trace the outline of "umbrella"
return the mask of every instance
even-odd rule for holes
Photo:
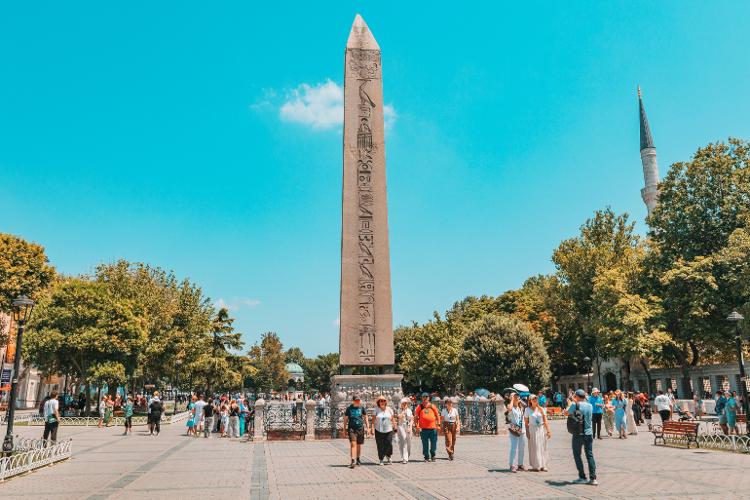
[[[490,391],[484,388],[479,388],[474,391],[477,396],[486,398],[489,396],[490,392]]]

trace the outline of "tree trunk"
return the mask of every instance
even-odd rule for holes
[[[85,416],[89,417],[91,412],[90,405],[91,401],[90,400],[91,387],[90,383],[86,380],[82,380],[82,382],[85,388]]]
[[[625,368],[621,372],[621,379],[622,385],[624,390],[628,391],[632,391],[631,373],[630,360],[628,359],[622,359],[622,368]]]
[[[653,386],[652,377],[651,379],[650,369],[648,368],[648,364],[642,359],[640,359],[641,366],[642,366],[646,375],[647,379],[647,391],[649,396],[655,392]]]

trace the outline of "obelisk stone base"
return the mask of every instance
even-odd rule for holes
[[[401,374],[379,374],[377,375],[334,375],[332,378],[332,397],[337,405],[347,402],[351,402],[352,398],[355,394],[359,394],[364,405],[368,408],[373,408],[375,399],[381,395],[385,396],[395,408],[398,404],[403,395],[401,384],[403,377]]]

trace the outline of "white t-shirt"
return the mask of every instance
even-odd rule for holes
[[[57,399],[49,399],[45,404],[43,410],[43,415],[46,419],[51,416],[55,415],[59,408],[59,403]]]
[[[204,413],[203,410],[207,403],[206,402],[202,400],[197,400],[194,406],[195,411],[194,418],[194,422],[198,422],[202,421],[204,417]]]
[[[410,429],[412,424],[413,418],[413,414],[412,409],[408,407],[400,411],[399,416],[398,426],[403,429]]]
[[[382,409],[379,407],[375,409],[375,416],[374,424],[375,428],[378,432],[385,433],[393,431],[392,420],[393,414],[393,410],[389,407]]]
[[[670,403],[671,403],[670,399],[667,395],[661,394],[656,397],[654,401],[658,411],[670,410]]]
[[[458,419],[458,411],[454,406],[449,412],[446,407],[441,410],[441,417],[445,423],[456,423]]]

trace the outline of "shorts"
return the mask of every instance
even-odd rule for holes
[[[360,429],[349,429],[348,431],[349,441],[352,442],[356,441],[357,444],[364,444],[364,428]]]

